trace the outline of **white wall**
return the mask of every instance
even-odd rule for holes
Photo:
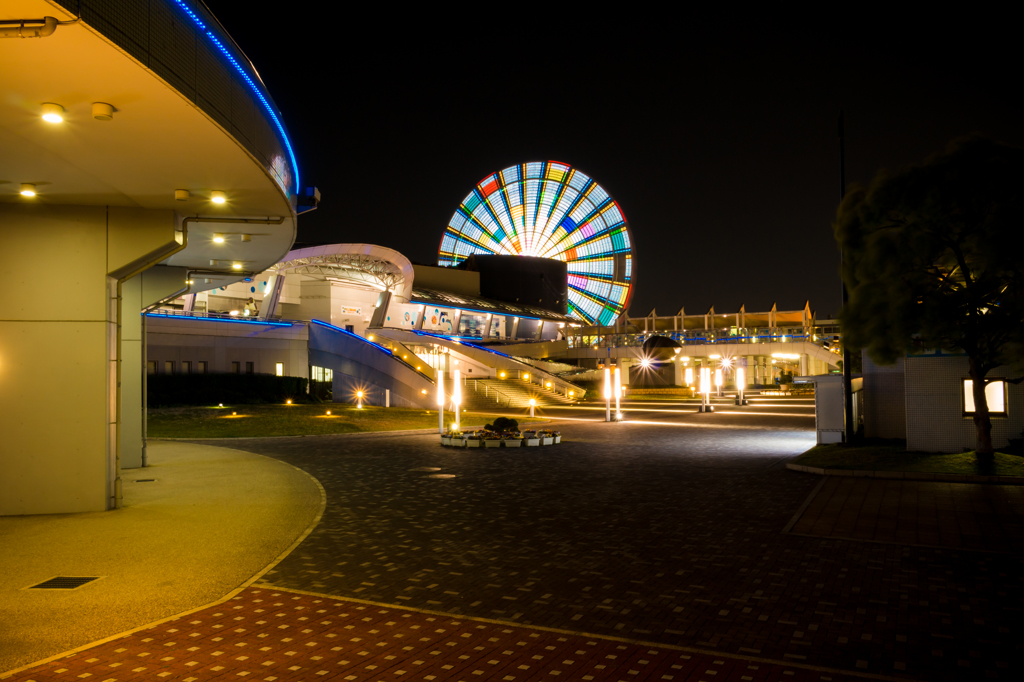
[[[968,361],[966,357],[948,356],[912,356],[905,359],[907,450],[933,452],[957,452],[976,447],[976,429],[971,417],[963,415],[962,380],[968,377]],[[992,417],[992,441],[996,448],[1007,446],[1009,438],[1019,437],[1024,427],[1024,384],[1007,384],[1008,417]],[[989,377],[1017,377],[1005,368],[998,368],[989,373]]]

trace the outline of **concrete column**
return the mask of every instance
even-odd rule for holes
[[[511,339],[518,339],[518,333],[520,318],[515,317],[512,324]]]
[[[101,511],[118,506],[120,497],[119,450],[115,444],[123,425],[118,423],[118,365],[122,363],[123,375],[137,382],[141,377],[141,330],[120,329],[137,349],[124,358],[117,328],[120,322],[117,283],[171,255],[181,244],[180,221],[173,211],[97,206],[69,206],[30,202],[0,203],[0,253],[4,253],[7,272],[0,322],[0,428],[4,439],[0,454],[0,515],[17,515]],[[63,252],[59,275],[39,269],[39,254],[53,253],[56,247]],[[59,376],[60,406],[54,404],[53,383],[42,379],[47,372]],[[141,422],[141,404],[129,406]]]
[[[545,323],[545,320],[540,320],[538,323],[536,335],[536,340],[541,340],[543,337],[543,331]]]
[[[800,376],[809,376],[810,371],[809,368],[809,356],[805,353],[801,353],[799,361],[799,368]]]
[[[457,336],[461,333],[459,331],[461,322],[462,310],[457,308],[453,315],[453,335]]]
[[[494,323],[494,314],[488,314],[486,323],[483,331],[482,338],[486,339],[490,338],[493,323]]]
[[[272,279],[268,285],[267,291],[263,299],[259,312],[258,317],[262,319],[271,319],[275,314],[283,289],[285,282],[285,275],[280,273],[272,276]]]

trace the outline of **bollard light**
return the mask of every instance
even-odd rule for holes
[[[532,398],[529,400],[530,410],[530,416],[533,417],[535,416],[534,409],[535,411],[536,400]]]
[[[443,372],[437,372],[437,392],[436,401],[438,406],[439,418],[439,433],[443,435],[443,413],[445,400],[444,381],[444,376]]]
[[[621,380],[620,368],[617,365],[614,369],[614,381],[616,409],[616,419],[621,420],[622,416],[620,408],[620,399],[623,393],[623,386]]]
[[[685,382],[688,386],[692,386],[693,382],[693,369],[688,367],[685,370]]]
[[[361,391],[357,391],[357,408],[361,410],[362,406],[363,391],[359,390]]]
[[[606,403],[606,421],[611,421],[610,404],[612,393],[612,384],[610,368],[605,367],[604,372],[604,395]]]
[[[460,430],[460,412],[459,407],[461,403],[460,370],[454,370],[453,380],[454,384],[453,387],[452,400],[456,417],[455,426],[456,431]]]
[[[723,377],[722,370],[723,369],[719,368],[715,370],[715,384],[717,387],[721,387],[723,383]]]

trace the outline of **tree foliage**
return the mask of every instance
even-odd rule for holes
[[[985,376],[995,367],[1024,361],[1024,251],[1024,151],[975,136],[952,142],[946,151],[896,175],[881,171],[868,187],[853,186],[839,208],[834,232],[844,254],[843,277],[850,295],[840,316],[845,342],[853,349],[864,349],[874,361],[889,365],[914,346],[964,352],[968,356],[974,387],[979,454],[991,454],[990,421],[984,393]]]

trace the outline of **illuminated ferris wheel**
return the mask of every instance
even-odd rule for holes
[[[462,202],[445,231],[439,250],[438,265],[453,266],[473,254],[493,254],[535,256],[566,261],[568,273],[568,308],[570,314],[589,324],[610,325],[628,306],[632,291],[632,242],[627,222],[619,206],[600,185],[587,175],[562,162],[525,162],[485,177]]]

